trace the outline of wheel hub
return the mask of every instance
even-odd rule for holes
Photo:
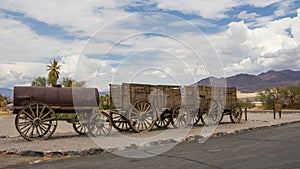
[[[33,124],[36,126],[37,126],[41,125],[41,121],[42,122],[40,118],[36,118],[33,120]]]
[[[102,122],[97,124],[97,128],[103,128],[104,127],[104,123]]]

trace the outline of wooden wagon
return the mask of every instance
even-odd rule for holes
[[[184,103],[190,111],[191,117],[191,123],[195,125],[201,120],[203,124],[216,124],[222,121],[224,115],[229,115],[232,123],[240,123],[242,116],[242,108],[238,105],[237,100],[236,87],[223,87],[201,86],[184,86]]]
[[[110,113],[112,120],[112,124],[117,130],[122,131],[127,131],[131,129],[136,132],[149,131],[155,126],[162,128],[166,128],[171,122],[174,127],[183,127],[187,124],[188,110],[181,106],[181,97],[180,86],[160,85],[139,84],[131,83],[123,83],[122,85],[110,84]]]
[[[64,120],[72,124],[75,131],[80,134],[85,134],[88,132],[93,136],[106,135],[110,133],[111,129],[111,124],[109,116],[99,110],[99,94],[97,88],[75,88],[53,87],[36,87],[16,86],[14,89],[14,109],[13,113],[16,114],[15,123],[16,128],[22,137],[28,140],[47,139],[53,134],[57,126],[58,120]]]

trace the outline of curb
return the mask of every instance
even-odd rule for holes
[[[189,136],[179,139],[175,139],[159,140],[150,142],[147,144],[140,146],[139,146],[135,144],[130,144],[124,147],[103,149],[101,148],[92,148],[85,150],[79,150],[57,151],[44,151],[24,150],[20,150],[20,151],[15,149],[9,150],[0,150],[0,155],[15,155],[33,157],[46,157],[50,158],[65,157],[76,157],[93,155],[97,155],[106,153],[110,153],[120,151],[135,150],[140,148],[141,147],[148,147],[164,145],[171,144],[177,144],[199,140],[200,138],[204,138],[203,136],[199,135],[189,135]],[[290,124],[299,123],[300,121],[299,119],[298,121],[288,122],[284,122],[282,123],[265,126],[252,127],[245,129],[236,130],[228,132],[218,132],[211,135],[211,137],[219,137],[233,134],[233,135],[246,132],[251,131],[281,126]],[[8,138],[8,136],[0,136],[0,138]]]

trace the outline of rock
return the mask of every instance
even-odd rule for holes
[[[117,152],[118,150],[118,148],[107,148],[105,152],[111,152],[109,153],[113,152]]]
[[[178,142],[174,139],[169,139],[169,142],[172,143],[176,143]]]
[[[19,155],[24,156],[41,157],[44,157],[44,153],[40,151],[35,151],[27,150],[23,150],[25,151],[21,151],[19,154]]]
[[[170,142],[170,140],[158,140],[159,145],[169,144]]]
[[[126,146],[125,149],[125,150],[129,150],[136,149],[138,148],[136,144],[130,144]]]
[[[10,112],[14,111],[13,110],[13,104],[11,103],[9,104],[7,104],[4,109],[9,111]]]
[[[88,151],[89,156],[90,155],[101,154],[104,150],[100,148],[90,148]]]
[[[203,136],[199,135],[194,135],[195,139],[198,140],[203,138]]]
[[[80,152],[78,151],[72,150],[70,150],[66,152],[66,155],[72,156],[76,156],[80,155]]]
[[[12,149],[13,150],[8,150],[7,149],[6,154],[10,154],[15,155],[19,153],[18,150]]]
[[[46,154],[46,156],[51,157],[63,157],[64,155],[64,153],[62,152],[50,152]]]
[[[148,144],[151,146],[158,146],[159,144],[159,142],[157,141],[153,141]]]
[[[88,150],[84,150],[80,152],[80,156],[87,156],[89,154]]]

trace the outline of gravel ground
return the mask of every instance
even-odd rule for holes
[[[171,143],[176,143],[191,139],[199,139],[205,141],[213,132],[213,136],[231,133],[235,133],[248,130],[252,130],[256,128],[269,127],[271,126],[300,121],[300,113],[283,113],[282,118],[273,119],[273,113],[263,113],[248,113],[248,121],[242,120],[242,122],[238,124],[231,123],[229,117],[225,117],[220,125],[215,129],[204,127],[200,124],[189,129],[174,129],[171,127],[166,130],[155,130],[150,132],[138,133],[129,132],[125,133],[120,133],[113,129],[109,136],[105,137],[100,137],[94,138],[86,136],[80,136],[73,131],[72,125],[63,121],[59,121],[57,129],[54,134],[49,140],[33,141],[30,142],[20,137],[15,128],[14,123],[14,115],[0,115],[0,154],[14,154],[34,156],[45,156],[48,154],[49,156],[62,155],[60,156],[69,155],[84,155],[96,153],[101,153],[105,149],[109,151],[113,151],[131,148]]]

